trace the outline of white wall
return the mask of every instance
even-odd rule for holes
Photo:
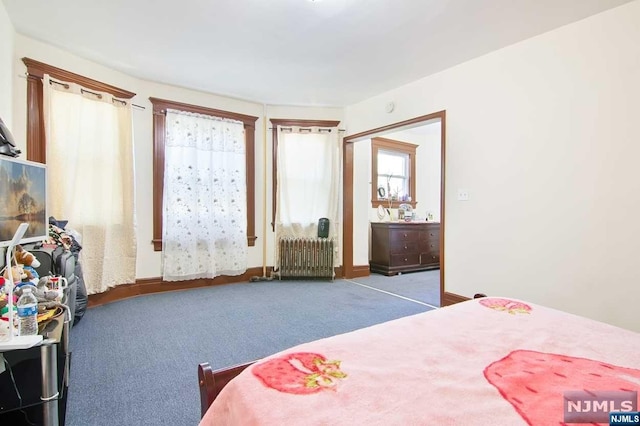
[[[14,128],[12,120],[12,110],[13,94],[12,85],[13,63],[13,45],[15,32],[12,24],[7,14],[4,4],[0,1],[0,117],[11,130]]]
[[[640,252],[640,223],[636,218],[640,202],[640,180],[635,170],[640,151],[635,121],[640,114],[640,82],[636,76],[640,67],[640,0],[514,45],[347,108],[344,118],[339,109],[279,107],[268,111],[269,117],[288,118],[346,119],[349,135],[444,109],[447,113],[446,210],[446,291],[468,296],[478,291],[520,297],[640,331],[636,303],[640,295],[640,270],[635,266]],[[26,80],[18,76],[25,70],[20,58],[29,57],[139,93],[133,101],[147,108],[134,114],[137,170],[138,246],[138,278],[160,276],[160,255],[151,249],[151,180],[152,166],[151,109],[148,97],[153,96],[261,116],[262,105],[139,80],[14,33],[4,9],[0,3],[0,114],[13,124],[12,129],[23,151],[26,125]],[[369,186],[357,182],[369,182],[367,154],[356,142],[354,168],[354,264],[367,264]],[[257,236],[262,236],[261,213],[262,144],[259,129],[256,133]],[[250,266],[262,265],[261,240],[250,251]],[[457,188],[469,189],[471,200],[462,203],[455,200]],[[384,113],[384,105],[393,99],[397,109],[391,114]],[[5,81],[13,74],[13,87]],[[266,150],[270,154],[270,134]]]
[[[144,106],[145,110],[134,109],[134,131],[136,163],[136,187],[138,251],[136,278],[161,277],[161,261],[160,252],[154,252],[152,244],[152,170],[153,164],[152,107],[148,97],[154,97],[246,114],[260,117],[256,123],[256,234],[258,238],[255,247],[249,247],[248,267],[259,267],[263,264],[262,245],[263,232],[262,221],[262,208],[263,204],[262,187],[264,145],[263,126],[263,108],[261,104],[204,93],[138,79],[86,60],[53,46],[16,34],[15,38],[14,77],[13,81],[14,105],[14,134],[17,140],[23,143],[22,149],[26,153],[26,79],[18,76],[27,70],[20,58],[27,57],[137,93],[132,103]],[[342,120],[343,109],[323,108],[274,107],[268,106],[267,111],[268,116],[276,118],[304,118]],[[273,265],[273,238],[271,234],[271,197],[269,192],[267,197],[268,205],[267,234],[269,242],[267,246],[267,265]],[[271,134],[267,130],[267,179],[269,191],[271,187]]]
[[[477,292],[523,298],[639,331],[640,269],[637,265],[640,257],[640,177],[638,170],[640,139],[637,123],[640,115],[640,0],[636,1],[511,46],[346,108],[349,135],[441,110],[447,111],[445,222],[445,290],[469,297]],[[354,264],[365,264],[368,249],[360,237],[368,218],[367,204],[357,188],[354,192]],[[457,188],[469,189],[470,201],[456,201]],[[392,100],[397,106],[393,114],[385,114],[383,105]],[[355,173],[362,172],[356,145]]]

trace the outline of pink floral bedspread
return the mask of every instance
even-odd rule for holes
[[[619,391],[632,393],[640,390],[640,334],[552,309],[511,299],[485,298],[474,300],[300,345],[266,358],[248,368],[225,387],[201,421],[201,425],[523,425],[561,425],[564,419],[564,391]]]

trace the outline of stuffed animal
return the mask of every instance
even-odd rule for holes
[[[13,281],[15,285],[16,285],[22,282],[23,280],[28,279],[28,276],[24,271],[23,267],[20,265],[15,265],[11,267],[11,276],[13,277]],[[4,278],[7,279],[11,279],[9,273],[9,269],[8,271],[5,267]]]
[[[4,309],[5,307],[8,303],[8,294],[9,290],[7,284],[6,286],[7,279],[4,277],[9,275],[5,274],[6,275],[0,277],[0,309]],[[17,302],[17,296],[16,298],[14,294],[14,302]]]
[[[50,290],[48,286],[50,276],[46,276],[39,279],[36,287],[32,283],[24,284],[14,290],[14,295],[20,296],[25,287],[30,286],[32,287],[32,292],[36,297],[36,298],[39,303],[52,302],[59,298],[59,293],[54,290]]]
[[[54,301],[60,297],[59,292],[50,289],[50,276],[46,276],[39,279],[35,294],[39,302],[47,302]]]
[[[40,263],[36,257],[32,253],[25,250],[21,245],[16,245],[15,258],[17,264],[22,264],[25,272],[28,276],[28,280],[38,279],[39,275],[35,268],[39,267]]]

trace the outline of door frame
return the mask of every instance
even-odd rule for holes
[[[370,274],[368,263],[366,268],[362,265],[354,266],[353,255],[353,191],[354,143],[362,139],[372,137],[381,133],[426,123],[430,121],[440,120],[441,126],[441,174],[440,197],[440,272],[440,306],[442,306],[445,289],[444,267],[445,263],[444,251],[445,245],[445,174],[446,143],[446,110],[440,111],[357,133],[343,138],[343,159],[344,163],[343,176],[343,272],[344,278],[354,278]]]

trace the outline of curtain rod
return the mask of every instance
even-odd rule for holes
[[[51,85],[52,84],[57,84],[62,86],[66,89],[70,89],[70,85],[66,83],[59,82],[50,78],[49,80]],[[94,95],[98,97],[98,99],[102,99],[102,94],[85,89],[81,87],[81,93],[88,93]],[[126,101],[118,99],[114,97],[113,99],[112,97],[112,102],[118,102],[124,105],[128,104],[127,103]],[[135,107],[143,110],[147,109],[143,106],[131,103],[132,107]]]

